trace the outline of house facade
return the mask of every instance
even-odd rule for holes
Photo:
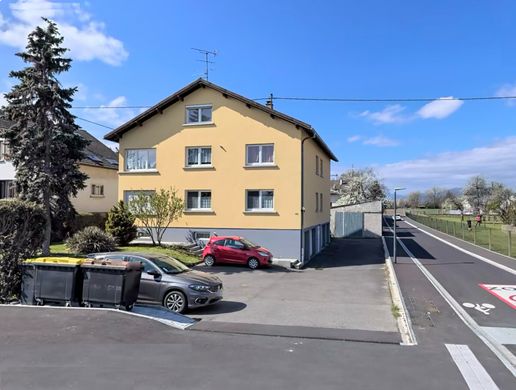
[[[86,187],[82,190],[78,192],[77,196],[72,199],[72,203],[79,214],[94,213],[106,213],[117,202],[118,196],[118,155],[90,134],[83,130],[79,130],[80,135],[90,142],[85,151],[85,157],[80,163],[80,167],[81,171],[87,174],[88,178],[85,183]],[[2,129],[6,129],[10,126],[10,122],[0,119],[0,199],[16,197],[15,169],[9,158],[10,148],[8,144],[1,136]]]
[[[164,242],[185,242],[189,237],[204,238],[214,234],[243,236],[270,249],[276,257],[307,260],[322,249],[329,242],[330,196],[330,162],[337,159],[311,126],[204,80],[199,79],[108,134],[105,138],[119,143],[120,148],[118,197],[128,202],[140,191],[155,191],[161,188],[174,188],[184,200],[185,208],[182,216],[165,233]]]

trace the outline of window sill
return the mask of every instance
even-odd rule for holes
[[[278,165],[274,164],[257,164],[255,165],[244,165],[243,168],[246,169],[278,169]]]
[[[189,126],[187,127],[196,126],[211,126],[215,124],[212,120],[211,122],[205,122],[187,123],[183,123],[183,126]]]
[[[188,210],[183,210],[183,213],[186,214],[215,214],[214,210],[210,209],[186,209]]]
[[[123,175],[127,175],[150,174],[159,174],[159,171],[157,170],[139,170],[137,171],[119,171],[119,174]]]
[[[277,211],[275,210],[246,210],[242,213],[251,215],[258,214],[275,215],[279,215]]]
[[[215,170],[215,167],[212,165],[197,165],[195,166],[186,166],[182,168],[185,170]]]
[[[105,195],[90,195],[90,198],[105,198]]]

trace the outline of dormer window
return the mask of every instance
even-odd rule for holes
[[[212,105],[197,105],[193,106],[186,106],[186,124],[195,124],[212,123]]]

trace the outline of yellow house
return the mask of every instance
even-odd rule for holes
[[[201,238],[214,234],[243,236],[271,250],[276,258],[288,258],[306,262],[329,242],[330,200],[330,162],[337,159],[317,133],[310,125],[202,79],[198,79],[105,136],[107,140],[119,142],[119,198],[129,202],[138,191],[154,191],[161,188],[175,188],[184,199],[185,209],[182,217],[165,233],[164,242],[185,242],[188,237]]]
[[[90,142],[86,147],[84,151],[85,158],[80,161],[80,170],[89,176],[85,183],[85,188],[79,191],[76,197],[71,200],[77,213],[81,214],[92,213],[107,213],[112,206],[118,201],[118,161],[117,154],[90,134],[83,130],[79,130],[79,134],[84,138]],[[0,139],[0,199],[15,197],[16,193],[15,178],[16,174],[15,169],[9,157],[9,146],[1,137]],[[0,118],[0,137],[2,130],[11,126],[11,122]]]

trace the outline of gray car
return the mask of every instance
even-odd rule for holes
[[[166,255],[149,253],[109,252],[89,254],[88,258],[122,260],[133,262],[139,262],[143,264],[143,269],[141,277],[138,299],[138,303],[161,305],[174,312],[182,313],[189,309],[209,305],[219,301],[223,298],[223,286],[221,280],[217,277],[204,272],[192,270],[179,261]]]

